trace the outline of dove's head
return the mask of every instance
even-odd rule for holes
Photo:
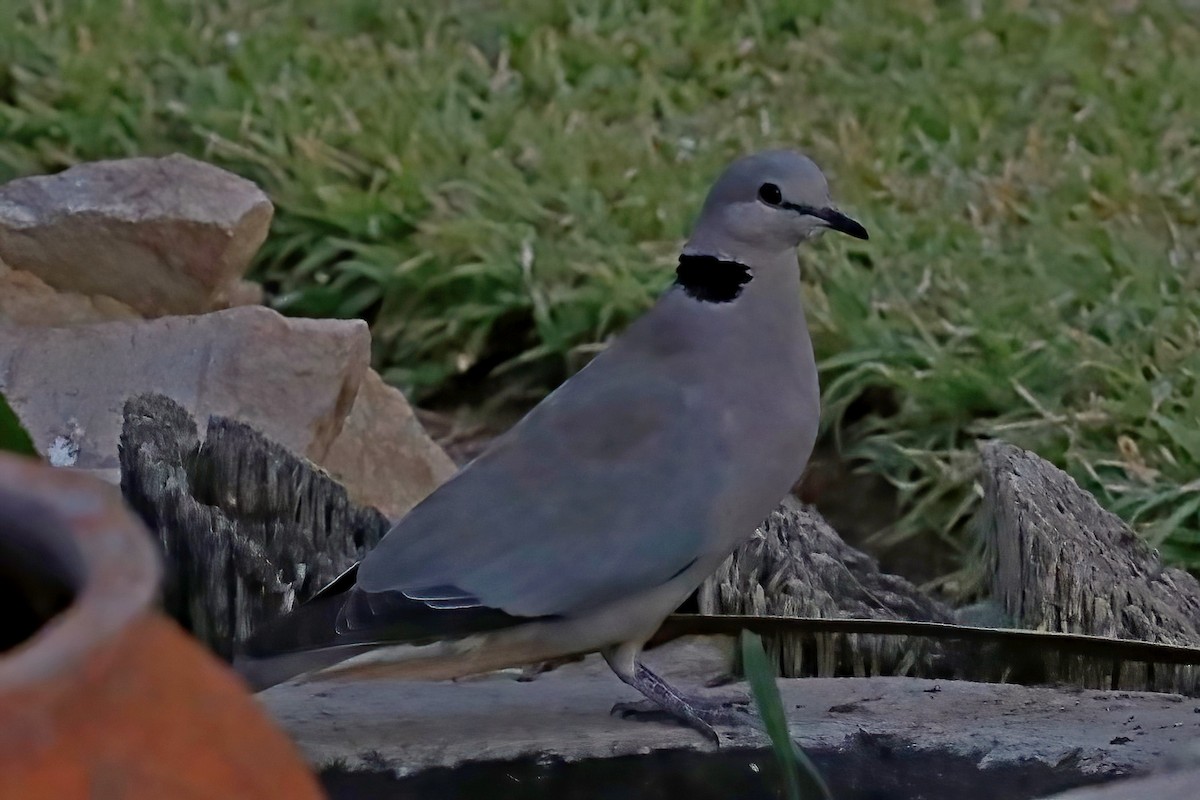
[[[781,150],[765,152],[741,158],[728,167],[710,190],[685,252],[736,259],[747,252],[771,254],[793,249],[802,242],[829,228],[861,239],[869,238],[865,227],[833,207],[826,179],[812,160],[794,151]]]

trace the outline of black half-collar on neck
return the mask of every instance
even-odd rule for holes
[[[740,295],[745,285],[749,283],[753,277],[750,268],[736,261],[727,261],[711,255],[694,255],[682,254],[676,272],[675,285],[681,287],[689,297],[704,302],[721,303],[730,302]]]

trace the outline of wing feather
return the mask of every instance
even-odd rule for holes
[[[637,358],[604,359],[605,353],[549,397],[496,444],[402,519],[361,563],[357,588],[369,594],[395,592],[431,603],[472,602],[522,617],[567,614],[663,583],[686,568],[704,551],[713,525],[707,499],[722,490],[728,478],[718,423],[706,400],[663,373],[641,368]]]

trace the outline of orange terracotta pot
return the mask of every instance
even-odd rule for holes
[[[0,646],[10,646],[0,654],[0,798],[25,800],[219,798],[285,798],[295,800],[324,796],[291,742],[271,724],[236,676],[154,608],[160,579],[157,552],[148,532],[125,508],[116,489],[91,478],[0,453],[0,585]],[[14,645],[31,628],[35,632]]]

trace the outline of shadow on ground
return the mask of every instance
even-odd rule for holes
[[[596,800],[607,798],[626,800],[672,800],[676,798],[738,798],[742,800],[773,800],[782,796],[783,783],[771,751],[759,749],[737,749],[718,752],[677,751],[570,762],[555,758],[473,762],[450,768],[434,768],[401,778],[388,771],[353,771],[338,767],[327,768],[320,777],[332,800],[472,800],[483,797],[493,800]],[[946,752],[916,750],[893,738],[859,734],[845,749],[809,752],[837,800],[1024,800],[1101,781],[1096,775],[1085,775],[1072,759],[1053,766],[1037,761],[1001,763],[981,768],[979,759]]]

